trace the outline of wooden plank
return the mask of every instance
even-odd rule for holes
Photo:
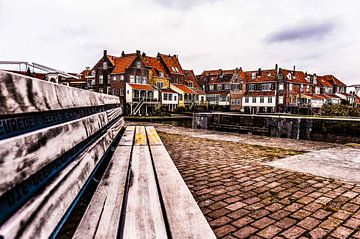
[[[161,208],[153,169],[149,150],[148,146],[134,146],[132,155],[131,174],[131,179],[130,183],[124,228],[124,234],[123,238],[127,238],[131,239],[138,238],[167,238],[164,220]]]
[[[162,145],[162,142],[154,127],[152,126],[146,126],[146,131],[149,143],[149,145]]]
[[[135,126],[127,126],[125,131],[121,138],[120,143],[119,141],[119,145],[124,146],[129,146],[133,145],[133,142],[135,130]]]
[[[123,112],[122,107],[116,107],[118,108],[114,108],[106,111],[109,122],[110,121],[123,114]]]
[[[132,146],[118,146],[115,151],[113,156],[97,189],[91,200],[91,201],[73,237],[81,239],[84,238],[116,238],[118,233],[120,219],[121,209],[122,208],[125,186],[131,153]]]
[[[0,237],[9,238],[48,238],[75,198],[98,163],[104,153],[112,142],[118,132],[109,129],[106,134],[101,137],[88,148],[81,155],[58,174],[55,179],[43,189],[42,193],[30,200],[3,224],[0,227]],[[114,124],[114,129],[118,126]],[[117,123],[121,124],[121,120]]]
[[[23,181],[58,157],[89,137],[102,128],[108,123],[108,120],[106,112],[102,112],[87,117],[42,129],[0,141],[0,170],[1,174],[0,181],[0,196],[5,192],[17,184]]]
[[[144,126],[136,126],[135,141],[135,145],[147,145],[147,139],[146,135],[145,128]]]
[[[201,239],[205,238],[209,239],[216,238],[212,230],[184,181],[164,146],[152,145],[150,147],[161,193],[164,204],[171,233],[173,238],[196,238]]]
[[[33,78],[10,72],[0,71],[0,115],[45,111],[52,110],[69,109],[69,108],[93,106],[111,104],[119,104],[119,97],[105,94],[101,94],[63,85],[51,83],[46,81]]]

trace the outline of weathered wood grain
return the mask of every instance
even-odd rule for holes
[[[48,238],[75,198],[98,163],[104,153],[112,142],[119,131],[114,129],[119,129],[119,125],[124,123],[119,121],[100,138],[82,153],[77,159],[72,162],[53,179],[51,183],[46,186],[41,193],[29,201],[3,224],[0,227],[0,237],[9,238]]]
[[[123,114],[123,111],[121,107],[116,107],[118,108],[114,108],[106,111],[107,116],[109,121],[110,121]]]
[[[104,127],[109,121],[106,111],[86,117],[35,131],[0,141],[0,196],[6,191],[27,178],[48,164],[61,155],[66,152]]]
[[[133,149],[131,172],[131,180],[129,189],[124,228],[124,238],[132,239],[141,238],[167,238],[164,220],[161,208],[153,169],[148,146],[137,146],[135,145]]]
[[[146,135],[145,128],[144,126],[136,126],[135,141],[135,145],[147,145],[147,139]]]
[[[0,115],[23,113],[65,109],[80,107],[84,107],[111,104],[119,104],[119,97],[92,92],[76,88],[64,86],[33,78],[13,73],[2,71],[0,71]]]
[[[131,153],[132,146],[131,144],[126,146],[118,146],[115,151],[114,154],[96,191],[92,198],[90,203],[75,233],[73,238],[105,238],[103,239],[112,238],[116,238],[118,233],[120,220],[121,208],[122,208],[125,186]],[[133,128],[127,128],[124,134],[130,136],[127,138],[134,137],[134,129]]]
[[[150,145],[151,152],[153,159],[160,189],[166,212],[171,234],[173,238],[196,238],[201,239],[205,238],[209,239],[216,238],[212,230],[184,181],[164,146],[160,145]]]
[[[154,127],[152,126],[146,126],[145,129],[146,127],[147,138],[148,136],[149,145],[163,145],[161,140]]]
[[[120,146],[129,146],[133,145],[135,129],[135,126],[127,126],[125,131],[120,140],[119,145]]]

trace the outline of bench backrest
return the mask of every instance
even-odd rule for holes
[[[60,85],[12,73],[0,71],[0,238],[46,238],[50,236],[55,236],[62,224],[101,163],[111,151],[111,146],[116,145],[124,125],[124,121],[118,97],[96,93]]]

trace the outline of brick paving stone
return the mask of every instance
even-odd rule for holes
[[[253,226],[257,228],[261,229],[275,222],[276,221],[267,217],[265,217],[251,224]]]
[[[343,239],[348,238],[349,235],[353,232],[352,230],[342,226],[341,226],[337,228],[336,229],[335,231],[331,233],[331,237],[332,236],[336,238]]]
[[[225,225],[221,227],[214,230],[215,235],[219,238],[231,233],[235,231],[236,231],[236,227],[235,227],[231,225]]]
[[[314,228],[319,224],[320,224],[321,221],[317,219],[310,217],[306,217],[306,218],[299,222],[297,225],[308,230],[310,230]]]
[[[283,229],[287,229],[288,228],[295,224],[296,224],[297,220],[287,217],[286,217],[275,223],[275,225]]]
[[[209,223],[212,227],[219,227],[224,225],[232,221],[232,219],[228,217],[224,216],[219,218],[218,218],[214,220]]]
[[[317,237],[333,235],[338,228],[344,228],[352,231],[350,235],[353,239],[357,233],[355,226],[360,217],[360,187],[354,184],[332,179],[275,168],[262,164],[276,159],[299,153],[279,148],[269,148],[261,146],[241,144],[240,142],[227,142],[223,140],[215,141],[210,139],[172,134],[160,133],[159,134],[175,164],[213,230],[219,238],[266,238],[274,236],[274,238]],[[336,235],[342,235],[343,231],[339,229]]]
[[[360,238],[360,231],[357,232],[351,236],[354,238]]]
[[[282,229],[277,227],[273,225],[271,225],[269,226],[257,233],[257,235],[258,235],[265,238],[271,238],[278,234],[278,233],[283,230]]]
[[[305,230],[297,226],[294,226],[281,233],[282,237],[283,235],[286,239],[287,238],[291,239],[300,237],[305,231]]]
[[[231,204],[227,206],[226,205],[226,209],[228,209],[232,211],[235,211],[247,205],[248,204],[246,204],[242,202],[238,202]]]
[[[247,226],[245,227],[244,227],[237,231],[233,233],[236,237],[241,238],[247,238],[251,235],[258,231],[259,230],[251,226]]]
[[[346,226],[353,229],[358,229],[360,232],[360,219],[355,218],[351,218],[345,222],[344,225],[345,226]]]
[[[328,233],[329,231],[325,229],[317,227],[318,228],[316,228],[312,230],[308,233],[310,237],[314,239],[318,239],[325,238],[325,237]]]
[[[232,222],[232,226],[233,225],[239,228],[240,228],[248,224],[249,224],[255,220],[247,216],[246,216],[244,217]]]

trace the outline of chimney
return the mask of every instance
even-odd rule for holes
[[[295,75],[295,71],[297,70],[295,70],[296,68],[294,64],[293,69],[293,75]]]
[[[243,71],[241,66],[239,69],[240,73],[241,72]]]
[[[90,67],[88,67],[90,66],[86,67],[86,71],[90,71]]]
[[[145,51],[144,53],[143,51],[142,56],[145,57],[146,55]]]
[[[125,56],[125,52],[123,51],[122,50],[121,56],[124,57]]]
[[[261,76],[261,68],[259,68],[258,71],[258,76]]]
[[[278,73],[278,64],[275,64],[275,69],[277,75]]]
[[[107,50],[104,50],[103,52],[104,56],[107,56]]]
[[[141,51],[140,50],[136,50],[136,55],[139,56],[140,56]]]

